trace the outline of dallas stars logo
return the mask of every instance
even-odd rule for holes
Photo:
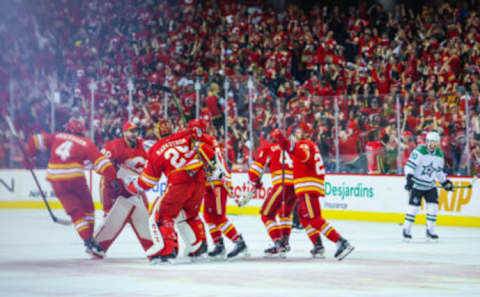
[[[429,165],[423,166],[422,176],[423,175],[429,175],[427,176],[431,177],[431,175],[435,170],[434,166],[433,168],[433,163],[432,161]]]

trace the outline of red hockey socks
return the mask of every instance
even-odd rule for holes
[[[280,232],[280,228],[275,219],[261,215],[261,218],[271,239],[275,242],[276,241],[281,240],[282,236],[282,234]]]
[[[321,217],[316,217],[318,218],[313,219],[310,223],[314,228],[318,230],[326,237],[330,240],[335,243],[339,240],[340,236],[337,232],[326,220]]]
[[[298,219],[304,228],[307,234],[307,235],[313,244],[315,244],[317,241],[318,237],[320,237],[320,233],[317,229],[313,227],[311,223],[314,220],[310,219],[305,219],[301,217]]]
[[[239,237],[238,233],[234,225],[225,217],[224,216],[224,221],[223,223],[219,225],[220,229],[224,235],[228,238],[233,242],[237,241]]]

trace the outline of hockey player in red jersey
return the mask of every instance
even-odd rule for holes
[[[288,150],[293,159],[294,166],[293,173],[293,181],[298,202],[299,220],[304,227],[308,235],[314,246],[311,251],[312,257],[323,257],[324,249],[319,232],[320,232],[338,246],[334,256],[339,260],[343,259],[352,252],[353,248],[346,239],[345,239],[322,217],[319,198],[325,195],[324,183],[325,179],[325,170],[322,158],[317,145],[310,140],[313,133],[313,127],[304,121],[302,121],[297,128],[296,133],[297,143],[290,142],[282,133],[275,135],[282,148]]]
[[[167,177],[168,185],[163,195],[154,202],[151,212],[149,226],[154,244],[147,252],[147,257],[153,262],[167,262],[178,255],[178,247],[177,234],[174,228],[174,221],[181,213],[184,217],[184,224],[189,229],[186,233],[195,238],[188,256],[197,257],[207,252],[207,245],[204,226],[198,214],[205,191],[206,174],[203,169],[205,159],[214,159],[214,153],[211,147],[203,143],[197,144],[193,138],[196,134],[187,131],[175,134],[159,141],[150,149],[147,155],[147,162],[139,178],[131,182],[128,187],[129,191],[134,194],[154,187],[163,173]]]
[[[108,157],[116,168],[118,177],[128,184],[133,177],[139,175],[143,169],[146,161],[146,149],[144,145],[144,140],[138,138],[139,131],[137,126],[130,122],[126,122],[123,126],[123,137],[114,139],[106,143],[101,152],[107,157]],[[100,187],[102,204],[105,214],[108,214],[114,202],[117,197],[116,193],[112,192],[110,188],[104,186],[105,182],[105,178],[102,177]],[[130,197],[129,193],[125,189],[125,192],[119,194],[125,197]]]
[[[232,188],[231,181],[231,173],[226,164],[219,146],[214,137],[205,135],[206,141],[215,151],[215,165],[216,169],[220,170],[222,174],[212,174],[207,176],[206,191],[204,198],[204,218],[208,226],[210,235],[215,246],[213,250],[207,254],[213,258],[224,258],[226,251],[222,235],[222,233],[234,243],[234,249],[227,254],[227,260],[245,255],[248,255],[247,245],[243,239],[242,235],[237,232],[236,228],[228,219],[226,215],[226,206],[227,198]],[[189,128],[193,128],[198,120],[189,121]]]
[[[78,233],[83,240],[86,247],[87,253],[100,258],[104,256],[104,250],[93,237],[95,219],[94,212],[94,206],[90,192],[83,171],[84,165],[89,164],[93,164],[94,170],[105,178],[105,187],[111,188],[111,192],[119,192],[122,186],[120,181],[116,177],[117,172],[108,158],[100,153],[92,141],[82,136],[85,130],[83,122],[78,120],[72,119],[67,123],[66,128],[71,134],[61,132],[50,134],[44,133],[36,134],[29,140],[27,154],[31,157],[35,156],[36,151],[41,151],[50,150],[50,157],[47,170],[47,179],[51,184],[54,192],[62,204],[67,213],[71,218]]]
[[[282,149],[278,143],[273,143],[259,148],[257,155],[249,171],[249,178],[257,187],[261,187],[260,174],[266,167],[270,168],[272,180],[273,188],[265,200],[260,211],[261,217],[269,235],[273,242],[274,246],[265,250],[265,256],[283,256],[286,252],[290,250],[289,239],[292,226],[291,214],[296,201],[296,198],[293,186],[293,162],[288,153],[283,154]],[[281,129],[273,129],[270,134],[270,138],[274,140],[278,138],[277,134],[282,134]],[[279,218],[276,218],[277,214]]]
[[[113,191],[111,187],[105,187],[106,180],[102,176],[100,187],[101,198],[104,210],[105,220],[95,234],[95,239],[102,247],[106,252],[123,229],[126,224],[129,223],[143,248],[146,252],[153,245],[148,225],[148,202],[145,194],[136,195],[132,195],[125,189],[119,192]],[[109,158],[117,169],[117,175],[126,185],[141,173],[146,162],[146,142],[142,139],[138,138],[138,128],[134,123],[126,122],[123,126],[123,137],[109,141],[102,150],[102,153]]]

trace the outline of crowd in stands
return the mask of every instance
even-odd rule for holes
[[[160,86],[169,86],[181,102],[187,118],[195,117],[196,81],[200,83],[201,115],[209,120],[219,139],[225,138],[223,110],[228,105],[228,157],[232,164],[248,164],[248,150],[267,143],[269,131],[284,122],[291,131],[303,118],[315,126],[314,140],[319,144],[329,171],[397,173],[411,150],[422,141],[426,131],[437,130],[442,136],[441,146],[446,156],[448,173],[465,175],[468,158],[475,174],[480,171],[480,23],[478,1],[417,1],[414,6],[400,2],[389,11],[375,1],[326,1],[304,9],[292,4],[279,11],[268,7],[262,1],[182,0],[174,1],[152,0],[88,0],[84,1],[46,0],[40,3],[30,0],[0,3],[0,113],[14,113],[15,123],[26,137],[33,132],[50,130],[50,103],[55,105],[55,127],[59,130],[70,117],[89,118],[91,94],[89,83],[96,81],[95,102],[94,139],[98,146],[121,134],[122,123],[127,119],[129,98],[127,83],[131,78],[134,82],[132,114],[148,138],[152,136],[152,124],[165,114],[178,126],[181,122],[173,100]],[[0,132],[0,167],[8,166],[10,133],[3,128]],[[253,143],[249,140],[248,119],[248,99],[253,101]],[[339,169],[335,152],[337,134],[339,151]],[[471,152],[466,156],[467,137]],[[224,91],[226,79],[229,83],[228,93]],[[249,78],[253,80],[253,88],[249,89]],[[339,120],[337,129],[334,121],[337,114]],[[343,2],[355,3],[345,7]],[[14,112],[9,108],[14,101]]]

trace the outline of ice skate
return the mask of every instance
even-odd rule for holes
[[[403,228],[402,233],[404,241],[409,242],[412,238],[411,234],[410,233],[406,233],[408,232],[404,229]]]
[[[239,237],[234,243],[234,247],[231,252],[228,253],[227,258],[227,259],[231,260],[235,258],[238,258],[242,256],[249,256],[247,246],[241,235],[239,235]]]
[[[173,263],[173,261],[177,256],[178,250],[175,248],[173,252],[167,255],[158,255],[150,258],[150,263],[154,265],[169,264]]]
[[[208,248],[206,240],[201,243],[201,246],[194,252],[190,252],[188,255],[192,262],[196,262],[201,261],[205,258],[204,256],[207,251]]]
[[[316,243],[315,243],[313,248],[310,252],[313,258],[325,259],[324,252],[325,250],[320,237],[318,237]]]
[[[226,251],[223,239],[224,238],[220,238],[220,239],[215,245],[213,250],[209,252],[208,251],[208,256],[215,259],[221,259],[225,258]]]
[[[100,246],[98,242],[96,241],[91,237],[85,240],[84,244],[86,248],[86,252],[96,258],[100,258],[101,259],[105,257],[105,253],[104,249]]]
[[[285,249],[286,252],[290,252],[291,250],[291,246],[289,244],[289,238],[285,235],[283,235],[282,244]]]
[[[282,242],[283,241],[275,241],[273,246],[269,248],[264,250],[264,254],[265,258],[273,258],[277,257],[282,258],[286,258],[286,253],[287,251],[285,247]]]
[[[351,253],[354,249],[354,247],[350,245],[348,241],[346,239],[342,238],[341,237],[337,243],[338,248],[337,249],[334,256],[337,260],[341,260],[343,259]]]
[[[426,237],[428,241],[438,241],[439,237],[438,235],[432,232],[430,232],[427,228],[426,233]]]

